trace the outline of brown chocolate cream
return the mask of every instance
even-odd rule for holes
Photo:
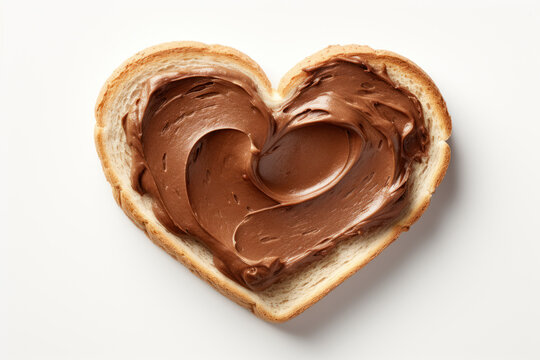
[[[154,213],[164,226],[177,234],[186,233],[197,238],[209,248],[220,271],[247,288],[262,290],[306,264],[323,256],[340,241],[391,221],[404,209],[411,164],[426,153],[428,138],[420,103],[410,92],[393,84],[385,70],[376,70],[363,62],[362,58],[354,56],[332,60],[305,70],[307,77],[279,108],[270,109],[263,101],[251,79],[237,71],[217,65],[195,67],[186,72],[162,74],[149,80],[136,103],[124,119],[124,129],[133,152],[132,185],[140,194],[149,194],[153,200]]]

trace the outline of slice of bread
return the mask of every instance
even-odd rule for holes
[[[173,42],[155,46],[142,51],[126,61],[112,74],[103,87],[97,101],[95,112],[96,119],[95,136],[96,147],[107,179],[111,184],[116,201],[137,226],[146,232],[150,239],[223,294],[265,320],[280,322],[293,318],[316,302],[375,257],[421,216],[429,204],[431,196],[443,178],[450,160],[450,148],[446,142],[451,132],[451,121],[441,94],[429,76],[408,59],[391,52],[355,45],[331,46],[303,60],[289,71],[282,79],[276,91],[272,88],[270,82],[259,66],[246,55],[234,49],[218,45],[207,45],[195,42]],[[414,164],[409,182],[408,205],[398,218],[390,224],[364,235],[342,241],[327,256],[261,292],[252,292],[226,277],[214,265],[211,253],[196,239],[186,236],[177,236],[167,231],[156,218],[152,210],[152,200],[146,195],[142,196],[132,189],[130,178],[131,154],[122,125],[122,118],[127,112],[147,79],[160,73],[187,69],[196,64],[218,64],[242,71],[254,80],[263,99],[269,106],[282,102],[306,76],[302,69],[322,63],[335,57],[359,55],[371,66],[378,69],[384,66],[393,82],[413,93],[421,103],[430,139],[428,155],[420,162]]]

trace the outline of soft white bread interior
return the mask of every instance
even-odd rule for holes
[[[355,45],[331,46],[305,59],[289,71],[282,79],[277,90],[273,90],[267,77],[257,64],[247,56],[236,50],[228,47],[191,42],[174,42],[151,47],[135,55],[120,66],[105,83],[98,98],[95,110],[96,121],[95,132],[96,147],[107,179],[111,184],[116,201],[137,226],[146,232],[150,239],[223,294],[265,320],[281,322],[296,316],[316,302],[371,260],[420,217],[427,207],[432,194],[443,178],[450,160],[450,148],[446,142],[451,132],[451,121],[441,94],[429,76],[408,59],[388,51],[374,50],[368,47]],[[263,99],[271,106],[281,102],[307,76],[301,69],[321,63],[336,56],[361,55],[365,61],[375,68],[385,66],[390,77],[395,83],[413,93],[421,103],[430,139],[428,156],[421,162],[415,164],[409,181],[408,206],[394,222],[369,234],[349,239],[339,243],[335,249],[322,259],[261,292],[250,291],[225,276],[214,266],[211,253],[196,239],[185,236],[177,236],[167,231],[158,221],[152,212],[151,199],[146,195],[142,196],[132,189],[130,178],[131,154],[122,125],[122,118],[136,98],[146,80],[155,75],[164,72],[187,70],[195,64],[211,64],[216,63],[242,71],[254,80]]]

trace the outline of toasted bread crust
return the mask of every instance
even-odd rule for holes
[[[114,198],[131,220],[148,235],[151,240],[184,265],[223,294],[240,305],[249,309],[257,316],[269,321],[282,322],[293,318],[315,303],[374,258],[417,220],[427,208],[432,194],[443,179],[450,160],[450,148],[446,142],[451,132],[451,121],[444,101],[439,91],[429,76],[408,59],[388,51],[374,50],[366,46],[351,45],[343,46],[331,46],[303,60],[290,70],[282,79],[276,91],[272,90],[270,82],[260,66],[246,55],[234,49],[219,45],[207,45],[196,42],[172,42],[151,47],[138,53],[123,63],[109,78],[104,85],[98,97],[95,109],[96,124],[95,129],[95,142],[105,175],[112,187]],[[117,125],[110,122],[121,120],[110,115],[115,106],[114,101],[121,92],[124,83],[136,75],[142,66],[158,61],[201,58],[211,61],[230,64],[241,69],[255,80],[261,93],[265,93],[267,99],[276,94],[280,97],[285,97],[306,77],[303,68],[319,64],[335,57],[360,54],[373,66],[386,66],[407,75],[411,82],[418,85],[425,97],[422,103],[432,109],[434,122],[427,128],[437,143],[437,155],[429,165],[431,170],[429,176],[424,180],[423,189],[400,219],[398,219],[362,260],[350,262],[327,284],[311,292],[286,308],[278,311],[264,301],[262,296],[240,286],[223,275],[210,263],[195,255],[185,243],[188,239],[175,236],[168,232],[154,219],[137,204],[141,196],[132,190],[121,177],[117,164],[112,159],[110,141],[119,141],[109,134],[110,128]],[[195,243],[192,247],[203,246]]]

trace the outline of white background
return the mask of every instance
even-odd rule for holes
[[[539,117],[540,19],[539,3],[483,4],[454,2],[354,1],[266,2],[202,1],[127,1],[87,1],[78,5],[70,1],[2,2],[0,137],[0,223],[0,359],[192,359],[199,358],[242,359],[540,359],[540,204]],[[122,61],[145,47],[170,40],[195,40],[232,46],[248,54],[263,67],[274,84],[295,62],[330,44],[358,43],[395,51],[412,59],[433,77],[446,100],[453,122],[451,165],[426,214],[378,258],[298,318],[281,325],[265,323],[217,293],[149,241],[120,211],[103,176],[93,142],[93,107],[102,83]]]

